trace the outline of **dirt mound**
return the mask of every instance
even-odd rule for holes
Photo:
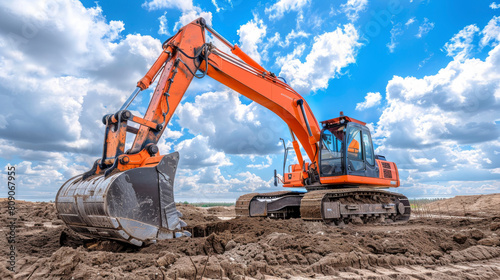
[[[214,206],[216,207],[211,207],[207,208],[207,212],[211,215],[218,216],[216,217],[223,218],[231,218],[235,217],[235,207],[233,206]]]
[[[430,211],[444,215],[452,215],[489,217],[494,216],[500,217],[500,194],[491,194],[487,195],[458,196],[448,199],[436,201],[428,204],[427,206]]]
[[[180,204],[176,204],[177,209],[183,214],[182,219],[189,225],[200,225],[216,221],[225,220],[229,218],[235,218],[235,213],[234,206],[226,207],[227,206],[205,207],[196,207],[192,205],[178,203]]]
[[[229,216],[232,207],[199,208],[183,204],[178,206],[195,237],[160,241],[147,247],[139,248],[108,241],[80,246],[59,246],[59,235],[64,230],[57,218],[52,204],[22,202],[18,215],[24,219],[18,231],[18,257],[16,266],[18,279],[190,279],[202,277],[216,279],[262,279],[267,277],[286,278],[320,278],[335,277],[346,279],[370,278],[375,279],[413,278],[420,279],[438,278],[443,279],[498,279],[500,275],[500,233],[495,225],[500,224],[500,218],[413,219],[404,224],[350,225],[340,228],[317,222],[307,222],[299,219],[277,220],[244,217],[226,220],[216,218],[225,213]],[[0,279],[7,279],[11,276],[2,263],[0,270]],[[6,239],[0,239],[0,252],[6,256]],[[36,225],[25,217],[36,220]]]
[[[207,209],[205,208],[201,208],[197,207],[187,204],[182,204],[178,203],[180,204],[176,204],[177,210],[181,212],[183,216],[182,217],[183,220],[189,225],[193,225],[204,224],[208,222],[218,221],[217,217],[208,215]]]

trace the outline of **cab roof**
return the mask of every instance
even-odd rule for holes
[[[328,125],[341,124],[352,122],[360,124],[364,126],[366,125],[366,123],[355,119],[350,117],[341,115],[340,117],[334,118],[329,120],[321,121],[321,124],[324,126]],[[341,120],[344,120],[342,123]]]

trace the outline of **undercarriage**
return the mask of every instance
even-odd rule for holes
[[[410,217],[411,208],[408,199],[402,194],[380,190],[365,188],[338,188],[334,189],[312,190],[306,193],[300,192],[283,191],[268,193],[254,193],[241,196],[236,203],[236,212],[237,216],[280,218],[284,219],[289,218],[301,218],[305,220],[316,221],[321,221],[337,225],[352,223],[401,222],[407,221]]]

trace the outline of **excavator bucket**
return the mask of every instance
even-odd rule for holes
[[[159,240],[191,235],[181,230],[186,224],[181,220],[182,214],[176,210],[173,189],[174,179],[180,155],[176,152],[165,156],[156,166],[135,168],[121,172],[113,172],[109,175],[95,175],[83,180],[81,175],[72,178],[65,183],[58,192],[56,199],[56,207],[60,217],[68,227],[78,233],[88,237],[96,238],[113,239],[130,243],[139,246]]]

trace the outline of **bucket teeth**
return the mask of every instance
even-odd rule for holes
[[[175,213],[168,213],[166,214],[168,229],[172,230],[181,229],[183,221],[179,218],[178,213],[178,211],[173,212]],[[173,207],[174,207],[175,210],[175,204]]]
[[[181,229],[183,227],[185,227],[187,226],[187,223],[182,220],[179,220],[180,222]]]
[[[184,232],[175,232],[175,238],[187,237],[191,237],[191,233],[187,231],[182,231]]]
[[[179,218],[183,216],[175,207],[173,187],[176,169],[180,155],[176,152],[164,156],[156,166],[136,168],[106,176],[102,175],[92,176],[83,180],[83,174],[68,180],[60,189],[56,198],[56,207],[59,215],[69,228],[85,236],[96,238],[114,239],[130,243],[139,246],[159,240],[187,236],[181,229],[187,224]]]

